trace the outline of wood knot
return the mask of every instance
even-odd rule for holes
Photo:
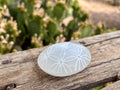
[[[14,83],[13,83],[6,85],[6,86],[5,90],[10,90],[14,88],[16,88],[16,84]]]
[[[85,44],[87,43],[84,41],[79,41],[79,43],[84,45]]]
[[[6,60],[1,63],[3,64],[8,64],[12,62],[11,60]]]

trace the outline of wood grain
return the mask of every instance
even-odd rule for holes
[[[38,55],[45,49],[47,48],[47,46],[45,47],[27,50],[25,51],[21,51],[16,53],[12,53],[0,56],[0,90],[5,90],[6,86],[6,85],[15,84],[16,84],[16,87],[11,90],[68,90],[73,89],[84,90],[88,90],[99,85],[103,84],[107,82],[114,81],[117,79],[117,75],[120,70],[120,31],[116,31],[118,32],[114,32],[96,36],[73,41],[72,42],[83,44],[89,49],[92,55],[92,61],[86,69],[81,72],[71,76],[60,78],[51,76],[45,73],[38,67],[37,62]]]

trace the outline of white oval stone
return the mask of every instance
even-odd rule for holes
[[[38,64],[41,69],[45,72],[53,76],[61,77],[66,76],[72,75],[77,73],[81,71],[87,67],[91,60],[91,56],[89,50],[85,47],[82,45],[77,44],[69,42],[64,42],[62,43],[58,43],[51,46],[46,49],[39,55],[38,60]]]

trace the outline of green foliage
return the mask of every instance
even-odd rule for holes
[[[105,87],[115,82],[113,81],[111,82],[106,83],[103,85],[101,85],[91,89],[89,90],[100,90]]]
[[[43,46],[42,45],[41,37],[36,34],[35,33],[33,37],[32,35],[31,46],[31,48],[35,48]]]
[[[35,20],[33,20],[29,23],[28,28],[30,36],[33,36],[35,33],[40,34],[41,31],[40,22]]]
[[[100,85],[102,86],[99,86],[95,88],[91,89],[92,90],[101,90],[104,86],[105,85]]]
[[[88,37],[86,36],[91,36],[92,34],[93,27],[92,24],[83,24],[80,30],[81,32],[81,38]]]
[[[8,1],[6,0],[0,0],[0,6],[2,6],[8,3]]]
[[[17,28],[17,24],[15,21],[14,22],[12,18],[9,20],[5,19],[4,16],[7,15],[8,12],[6,11],[8,11],[6,7],[1,8],[3,7],[1,7],[0,16],[0,54],[2,54],[6,53],[11,52],[14,44],[17,36],[19,35],[20,31],[19,32]]]
[[[74,0],[67,0],[66,2],[58,1],[55,3],[51,1],[46,0],[42,2],[40,9],[43,9],[44,11],[42,15],[40,13],[36,13],[35,10],[36,10],[34,6],[35,4],[35,0],[20,0],[19,2],[12,4],[8,4],[8,7],[11,15],[13,16],[14,20],[16,20],[18,25],[18,29],[20,29],[22,31],[20,35],[19,34],[19,38],[23,43],[23,47],[26,40],[31,42],[32,37],[36,34],[39,36],[40,34],[41,36],[41,41],[43,41],[43,44],[46,45],[50,43],[55,43],[56,39],[57,36],[61,34],[61,33],[63,34],[67,41],[70,40],[74,32],[80,29],[81,25],[80,26],[80,22],[84,22],[88,17],[88,14],[80,8],[79,4],[77,0],[73,1]],[[62,30],[63,32],[63,26],[62,28],[61,24],[65,18],[66,18],[71,14],[74,16],[73,20],[69,22],[69,24],[64,28],[66,29],[65,32],[62,33]],[[31,47],[31,45],[27,45],[30,47]],[[87,33],[86,37],[88,35]],[[86,28],[85,30],[87,31]],[[44,20],[45,19],[47,20]]]
[[[75,0],[73,4],[73,17],[78,19],[79,22],[83,21],[84,22],[87,18],[88,20],[88,16],[89,17],[87,13],[80,8],[78,0]]]
[[[73,4],[74,9],[78,9],[79,8],[79,4],[78,0],[75,0]]]
[[[77,39],[87,37],[92,35],[93,34],[92,30],[93,32],[93,25],[90,23],[81,23],[81,26],[78,31],[74,32],[74,34],[72,36],[73,39]]]
[[[67,35],[66,39],[67,41],[71,39],[72,35],[75,30],[74,27],[75,29],[75,20],[71,20],[68,24],[66,28],[67,30],[66,34],[67,33],[66,37]]]
[[[56,19],[59,20],[63,17],[65,9],[65,4],[61,2],[57,2],[55,6],[54,5],[53,13],[54,17],[58,18]]]
[[[95,35],[102,34],[102,33],[106,33],[116,31],[116,29],[107,29],[107,28],[105,24],[100,24],[100,26],[99,24],[95,30]]]
[[[50,39],[51,44],[52,43],[55,43],[54,36],[56,35],[57,31],[57,26],[55,22],[51,20],[47,23],[47,25],[46,30],[47,28],[48,35]]]
[[[0,6],[2,6],[15,3],[17,0],[0,0]]]
[[[99,26],[94,30],[92,24],[84,22],[89,18],[89,17],[87,13],[83,10],[81,8],[79,4],[78,0],[66,0],[64,1],[60,0],[56,0],[55,2],[48,0],[43,0],[41,6],[37,8],[35,8],[36,2],[36,0],[0,0],[0,4],[3,8],[5,4],[6,5],[5,8],[8,8],[10,13],[9,12],[10,15],[5,14],[3,11],[7,11],[0,8],[0,10],[3,10],[0,13],[6,21],[5,24],[5,28],[3,28],[5,31],[5,33],[0,33],[1,39],[2,40],[6,42],[6,46],[5,43],[3,46],[3,42],[0,42],[0,54],[2,51],[2,55],[3,53],[12,52],[10,51],[14,48],[13,46],[17,44],[19,46],[23,48],[21,49],[26,49],[30,48],[39,47],[53,43],[56,43],[66,41],[73,39],[83,38],[88,36],[95,35],[107,32],[114,31],[112,30],[105,30],[108,29],[104,26],[106,25]],[[70,16],[74,17],[73,18],[72,20],[67,23],[69,24],[64,24],[64,20]],[[5,41],[7,36],[7,34],[9,34],[9,38],[8,42]],[[9,47],[10,45],[8,44],[12,41],[13,44]],[[22,30],[20,34],[18,30]],[[13,20],[10,20],[11,17],[13,17]],[[12,23],[16,23],[16,26]],[[2,47],[5,46],[5,48]]]

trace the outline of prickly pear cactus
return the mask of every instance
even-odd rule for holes
[[[12,18],[9,20],[8,20],[4,18],[5,16],[10,17],[9,14],[8,10],[6,6],[2,7],[1,6],[0,17],[0,55],[3,54],[7,53],[11,51],[12,51],[13,46],[15,43],[16,37],[20,34],[21,30],[20,32],[17,28],[17,23],[15,21],[14,22]]]
[[[53,14],[55,18],[56,16],[57,20],[59,20],[63,17],[65,9],[66,9],[65,4],[61,2],[57,2],[53,10]]]
[[[35,33],[33,37],[32,35],[31,44],[31,48],[35,48],[43,46],[43,41],[42,43],[41,37],[36,34]]]
[[[88,22],[85,22],[89,17],[87,13],[83,10],[81,8],[79,4],[79,0],[42,0],[41,6],[37,6],[36,3],[37,0],[1,0],[0,3],[0,13],[0,54],[2,54],[7,53],[13,51],[17,51],[13,49],[16,44],[21,47],[19,48],[25,49],[39,47],[47,45],[54,43],[62,42],[71,40],[76,39],[83,38],[88,36],[95,35],[107,32],[110,32],[114,30],[105,30],[107,29],[105,25],[104,24],[100,25],[97,26],[96,29],[93,30],[93,25]],[[70,15],[72,18],[67,24],[64,22]],[[11,16],[13,17],[11,20]],[[8,10],[7,8],[8,6]]]
[[[116,29],[115,28],[111,29],[107,29],[106,25],[104,23],[100,24],[102,23],[99,23],[96,28],[94,33],[96,34],[94,35],[103,34],[101,33],[106,33],[116,31]]]
[[[51,20],[47,23],[47,28],[46,28],[48,33],[49,39],[50,37],[50,42],[53,43],[55,43],[54,36],[56,35],[57,31],[57,26],[55,22]]]
[[[36,33],[39,35],[41,31],[41,27],[39,26],[41,26],[39,21],[32,20],[29,24],[28,27],[30,36],[32,36]]]
[[[81,38],[82,38],[92,35],[92,31],[93,27],[92,24],[88,23],[90,24],[83,23],[80,29],[81,34]]]

